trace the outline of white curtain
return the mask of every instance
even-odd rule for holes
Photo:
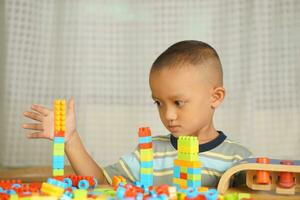
[[[93,0],[6,0],[0,2],[0,75],[1,79],[0,90],[1,105],[0,160],[1,165],[6,166],[51,165],[52,142],[41,140],[29,140],[25,138],[25,132],[20,125],[26,121],[21,113],[29,108],[32,103],[36,103],[51,107],[54,99],[75,97],[77,117],[77,126],[85,145],[96,161],[103,165],[111,163],[121,155],[130,151],[137,145],[137,129],[142,126],[150,126],[154,135],[168,133],[159,120],[159,116],[151,99],[148,83],[148,75],[151,64],[158,55],[170,45],[181,40],[192,39],[205,41],[212,45],[219,53],[223,64],[227,94],[224,104],[216,111],[215,124],[218,129],[222,130],[232,139],[251,149],[255,155],[275,158],[296,159],[300,156],[299,146],[300,138],[300,66],[300,0],[262,0],[247,1],[233,0],[221,1],[201,0],[187,1]]]

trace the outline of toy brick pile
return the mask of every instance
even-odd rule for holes
[[[218,194],[217,190],[204,187],[181,189],[174,186],[162,185],[155,187],[151,186],[147,188],[139,182],[132,184],[126,183],[126,180],[120,176],[113,177],[112,187],[97,187],[97,183],[95,177],[70,175],[65,177],[63,180],[58,180],[50,177],[47,182],[41,183],[33,183],[27,184],[20,181],[8,180],[10,181],[0,181],[0,199],[3,200],[69,200],[73,199],[78,200],[90,200],[95,199],[102,200],[106,199],[111,200],[118,199],[123,200],[165,200],[169,199],[174,200],[236,200],[249,199],[250,195],[245,193],[234,193],[223,196]]]

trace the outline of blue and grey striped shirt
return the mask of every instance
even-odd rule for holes
[[[219,136],[210,142],[199,145],[199,158],[202,164],[202,176],[201,181],[203,186],[212,187],[216,187],[222,174],[236,163],[251,156],[251,152],[246,148],[228,139],[223,132],[219,131]],[[177,157],[177,138],[170,134],[163,136],[153,136],[153,171],[154,185],[167,184],[172,186],[173,170],[173,162]],[[123,156],[119,159],[117,163],[104,167],[103,171],[108,182],[112,183],[112,177],[120,175],[127,179],[128,182],[138,181],[139,179],[140,162],[139,155],[139,150],[138,148],[133,152]]]

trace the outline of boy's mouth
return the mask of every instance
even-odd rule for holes
[[[168,128],[171,132],[176,132],[182,127],[179,125],[169,125]]]

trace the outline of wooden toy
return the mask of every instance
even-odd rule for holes
[[[234,175],[242,171],[247,171],[246,183],[249,188],[253,190],[257,190],[272,191],[278,194],[287,194],[292,195],[300,191],[300,160],[293,160],[293,161],[273,159],[261,158],[251,158],[243,161],[239,164],[231,168],[224,173],[219,181],[218,190],[221,194],[225,193],[229,187],[230,181]]]

